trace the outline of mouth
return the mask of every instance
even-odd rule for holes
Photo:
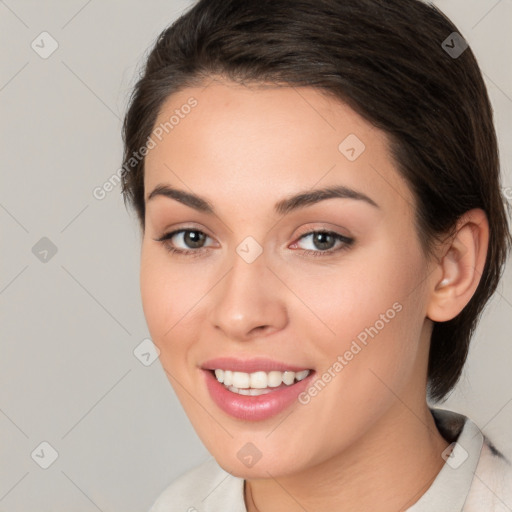
[[[225,413],[234,418],[246,421],[261,421],[273,417],[287,409],[297,402],[297,398],[310,384],[315,373],[313,369],[297,367],[273,361],[261,359],[255,359],[243,361],[229,358],[222,358],[205,363],[201,368],[204,375],[206,387],[213,402]]]
[[[248,396],[258,396],[272,392],[278,389],[291,386],[309,376],[312,370],[302,370],[298,372],[290,371],[278,371],[276,370],[268,372],[262,370],[250,373],[221,369],[216,369],[211,371],[218,382],[231,392]]]

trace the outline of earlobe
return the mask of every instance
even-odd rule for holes
[[[467,212],[458,220],[455,233],[443,247],[443,255],[437,265],[436,271],[432,273],[430,300],[427,309],[427,317],[434,321],[442,322],[450,320],[459,314],[470,300],[477,288],[484,269],[488,247],[489,229],[486,213],[480,209],[474,209]]]

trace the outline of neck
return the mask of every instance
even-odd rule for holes
[[[348,449],[315,466],[301,472],[276,478],[250,480],[246,482],[246,499],[248,512],[302,512],[306,510],[324,511],[342,509],[346,512],[369,510],[381,512],[395,512],[412,506],[428,489],[444,464],[441,454],[449,444],[440,434],[425,402],[418,410],[412,410],[401,402],[397,402],[367,433]]]

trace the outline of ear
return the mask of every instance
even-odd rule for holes
[[[481,209],[474,209],[467,212],[457,221],[455,233],[441,248],[441,256],[435,266],[434,270],[430,275],[429,284],[431,292],[427,307],[427,317],[434,321],[441,322],[450,320],[459,314],[470,300],[477,288],[484,269],[487,254],[489,237],[489,227],[486,213]]]

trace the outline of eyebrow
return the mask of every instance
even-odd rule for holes
[[[311,190],[307,190],[285,198],[279,201],[274,205],[274,209],[277,214],[284,215],[296,210],[312,205],[331,198],[340,198],[358,200],[363,201],[376,208],[380,208],[378,204],[365,194],[348,187],[339,185],[337,186]],[[168,185],[157,185],[153,191],[148,195],[146,202],[158,196],[164,196],[175,200],[198,211],[209,214],[216,214],[213,206],[209,201],[202,197],[195,194],[174,188]]]

